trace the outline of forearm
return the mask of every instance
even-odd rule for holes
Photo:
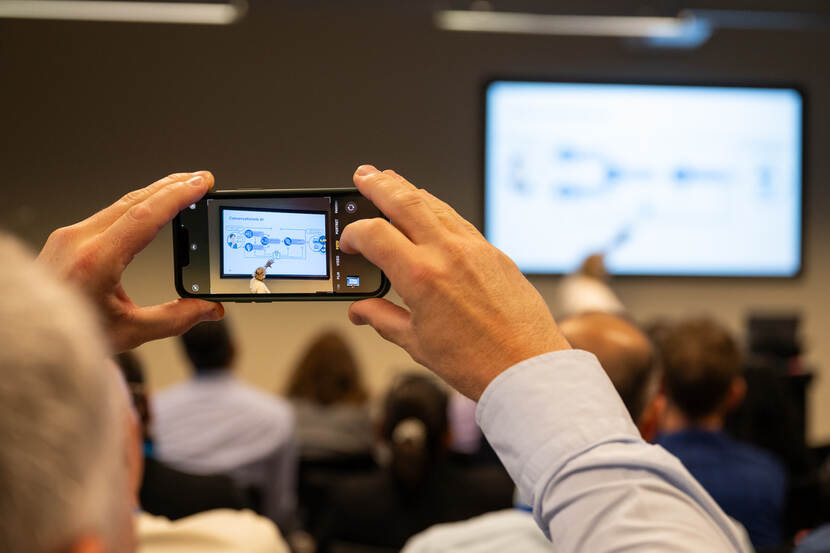
[[[516,365],[495,379],[482,396],[477,414],[481,427],[520,489],[521,494],[532,506],[537,523],[556,544],[557,551],[716,551],[740,551],[740,545],[731,523],[714,502],[675,458],[659,447],[644,443],[615,390],[594,356],[579,350],[542,355]]]

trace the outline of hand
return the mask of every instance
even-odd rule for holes
[[[570,348],[540,295],[507,256],[487,242],[474,226],[462,218],[449,206],[392,171],[380,172],[372,166],[360,166],[354,176],[354,182],[360,192],[377,206],[393,223],[380,218],[359,220],[344,228],[340,244],[344,252],[361,254],[384,271],[409,310],[379,298],[355,302],[348,311],[351,321],[358,325],[369,324],[384,338],[401,346],[418,362],[431,369],[462,393],[476,401],[494,377],[514,364],[543,353]]]
[[[265,267],[266,269],[271,267],[273,265],[274,261],[272,260],[268,260],[265,265]]]
[[[194,299],[181,299],[149,307],[138,307],[128,297],[121,284],[122,273],[135,256],[149,244],[163,226],[180,211],[202,197],[213,186],[214,178],[207,170],[194,173],[179,173],[168,176],[142,189],[130,192],[115,203],[81,222],[55,230],[49,237],[38,258],[45,270],[54,271],[60,276],[80,287],[97,305],[103,317],[103,326],[108,335],[114,352],[124,351],[151,340],[177,335],[189,330],[196,323],[208,320],[218,320],[224,316],[224,309],[221,304]]]

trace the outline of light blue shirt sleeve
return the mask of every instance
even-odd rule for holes
[[[554,544],[556,553],[576,551],[604,552],[746,552],[735,526],[677,459],[662,448],[644,442],[605,372],[594,355],[577,349],[544,354],[515,365],[494,379],[481,396],[476,414],[480,426],[517,485],[524,500],[531,504],[536,522]]]

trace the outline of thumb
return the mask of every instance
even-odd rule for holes
[[[142,343],[148,341],[182,334],[198,323],[206,321],[215,321],[224,317],[225,311],[221,303],[217,303],[196,299],[188,298],[186,299],[179,299],[159,305],[137,308],[133,313],[132,321],[137,335],[132,337]]]
[[[414,344],[414,336],[411,326],[411,313],[405,309],[385,299],[379,298],[373,298],[356,302],[351,305],[349,311],[349,317],[352,323],[358,325],[368,325],[373,327],[381,337],[400,346],[413,356],[413,351],[409,350]]]

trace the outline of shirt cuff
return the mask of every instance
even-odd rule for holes
[[[531,358],[509,368],[492,381],[481,396],[476,412],[476,420],[518,487],[522,498],[535,508],[546,484],[568,461],[591,448],[610,441],[630,441],[641,440],[639,433],[611,382],[594,355],[580,350],[563,350]]]

